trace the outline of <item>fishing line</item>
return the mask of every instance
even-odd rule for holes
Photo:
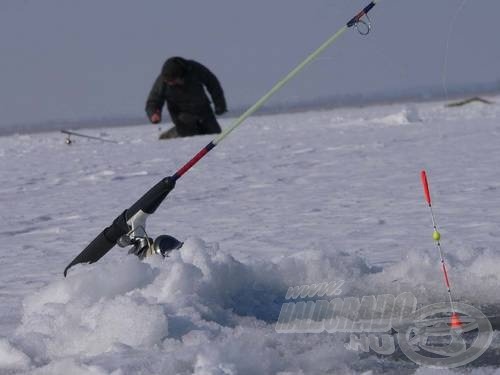
[[[448,34],[446,40],[445,49],[445,53],[442,66],[441,83],[445,99],[445,101],[449,101],[448,80],[448,67],[450,44],[451,39],[454,29],[455,23],[457,19],[467,0],[461,0],[460,4],[455,11],[449,23],[448,28]],[[443,136],[443,132],[441,124],[441,121],[437,121],[437,131],[439,142],[442,142]]]
[[[466,4],[467,0],[462,0],[460,5],[456,10],[450,22],[448,32],[445,49],[445,54],[442,69],[442,85],[446,101],[450,100],[449,99],[448,84],[447,82],[448,78],[447,76],[448,74],[448,70],[449,50],[451,37],[453,33],[456,20],[458,16]]]

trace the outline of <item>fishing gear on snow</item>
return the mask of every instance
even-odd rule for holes
[[[71,136],[75,136],[105,142],[111,143],[118,144],[118,142],[113,140],[106,139],[99,137],[91,136],[71,131],[65,130],[61,130],[61,134],[62,133],[67,135],[65,141],[66,144],[70,145],[74,142],[71,140]]]
[[[432,236],[440,255],[440,260],[441,264],[448,296],[452,313],[451,318],[451,327],[456,328],[461,326],[460,318],[455,309],[453,301],[450,283],[446,266],[443,253],[440,242],[441,238],[441,234],[438,230],[437,225],[433,211],[432,206],[430,192],[427,177],[425,170],[421,170],[421,180],[424,192],[424,195],[430,211],[433,227],[433,232]]]
[[[117,244],[121,244],[125,246],[129,244],[135,246],[131,251],[137,255],[152,253],[161,253],[161,244],[166,242],[161,240],[152,241],[146,234],[145,225],[147,217],[153,213],[174,188],[176,181],[180,178],[209,152],[221,142],[245,120],[260,108],[267,100],[338,39],[344,32],[353,27],[362,35],[367,35],[371,29],[371,23],[367,15],[380,0],[373,0],[336,32],[292,70],[281,80],[276,83],[271,89],[237,119],[234,124],[225,130],[202,149],[184,165],[171,176],[166,177],[156,184],[128,209],[124,211],[87,246],[64,270],[64,277],[72,266],[81,263],[91,263],[96,262]]]

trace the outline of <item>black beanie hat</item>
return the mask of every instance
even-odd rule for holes
[[[173,57],[168,59],[167,59],[162,68],[162,76],[166,79],[170,79],[181,78],[184,76],[186,68],[185,60],[180,57]]]

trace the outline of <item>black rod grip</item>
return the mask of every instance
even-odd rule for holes
[[[115,246],[119,238],[124,235],[127,234],[130,229],[126,221],[126,217],[127,211],[125,211],[117,217],[110,226],[106,228],[76,257],[73,260],[64,270],[64,276],[66,277],[68,270],[74,265],[82,263],[92,263],[96,262]]]
[[[157,208],[163,201],[170,192],[175,186],[175,179],[171,177],[166,177],[160,181],[149,190],[127,210],[127,219],[131,218],[134,215],[141,210],[145,213],[150,214],[154,213]]]
[[[107,239],[104,233],[106,231],[102,231],[76,258],[65,268],[64,272],[64,276],[66,277],[68,270],[73,266],[80,263],[93,263],[97,261],[110,250],[114,247],[115,243],[112,242]]]

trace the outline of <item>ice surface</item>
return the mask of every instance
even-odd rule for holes
[[[165,232],[186,241],[182,249],[168,258],[152,257],[142,262],[117,247],[96,264],[75,266],[64,280],[62,270],[77,253],[121,212],[161,178],[172,173],[210,140],[207,136],[158,143],[152,126],[113,129],[106,132],[122,143],[114,145],[78,138],[68,147],[59,133],[33,134],[0,138],[0,200],[2,209],[0,295],[0,374],[137,374],[164,373],[229,374],[412,373],[423,374],[468,372],[491,375],[497,371],[500,339],[496,333],[490,350],[466,368],[443,371],[418,367],[400,354],[384,357],[347,351],[345,334],[279,334],[273,329],[289,286],[344,280],[340,296],[395,294],[411,290],[421,304],[441,302],[447,298],[437,252],[432,239],[432,222],[421,191],[419,172],[426,168],[454,296],[475,306],[500,304],[498,232],[500,192],[499,106],[476,105],[451,109],[438,102],[409,104],[253,117],[185,176],[147,224],[152,237]]]

